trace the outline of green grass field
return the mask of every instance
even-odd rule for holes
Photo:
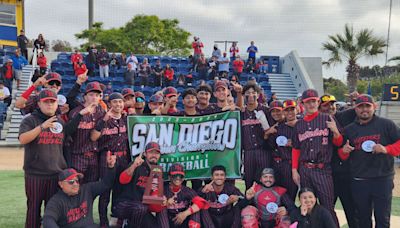
[[[24,188],[24,180],[22,171],[0,171],[0,186],[2,186],[0,189],[0,227],[17,228],[24,227],[25,220],[26,206],[26,198]],[[394,197],[392,205],[392,215],[400,216],[400,197]],[[95,202],[94,215],[96,221],[98,221],[97,202]],[[241,190],[244,190],[244,182],[238,182],[237,185]],[[336,207],[338,209],[343,209],[339,201]]]

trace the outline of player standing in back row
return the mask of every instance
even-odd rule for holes
[[[314,189],[320,204],[330,211],[336,223],[337,227],[340,227],[334,209],[334,191],[331,164],[333,145],[340,146],[343,141],[343,137],[339,131],[334,118],[326,114],[318,112],[319,98],[317,91],[311,89],[303,91],[302,100],[306,113],[303,119],[297,121],[295,128],[295,137],[293,138],[292,161],[292,175],[294,182],[302,187],[309,187]]]

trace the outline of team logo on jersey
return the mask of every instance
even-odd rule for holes
[[[62,132],[63,128],[62,124],[58,122],[54,122],[53,125],[54,126],[50,128],[50,131],[53,133],[57,134]]]
[[[230,197],[226,194],[222,194],[218,196],[218,202],[222,204],[226,204],[229,198]]]
[[[272,214],[273,214],[277,213],[278,209],[278,205],[274,202],[271,202],[267,204],[266,207],[267,211]]]
[[[276,144],[279,146],[286,146],[286,145],[288,142],[288,140],[286,136],[278,136],[276,139]]]
[[[377,144],[375,142],[371,140],[366,140],[368,141],[364,141],[362,144],[362,146],[361,146],[364,151],[369,153],[373,151],[373,147]]]

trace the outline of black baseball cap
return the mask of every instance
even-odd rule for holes
[[[302,102],[307,102],[309,100],[319,100],[318,92],[316,90],[312,89],[309,89],[305,90],[302,94],[301,99],[302,97]]]
[[[135,95],[133,90],[129,88],[125,88],[122,90],[122,94],[124,98],[125,97],[129,95],[133,96],[134,98]]]
[[[85,176],[81,173],[78,173],[75,169],[71,168],[67,168],[69,169],[65,169],[59,173],[58,177],[59,181],[66,181],[74,179],[76,177],[78,177],[80,179],[84,177]]]
[[[178,93],[178,90],[177,92],[176,88],[169,86],[171,87],[168,87],[164,90],[163,95],[164,93],[164,97],[169,97],[175,95],[175,97]]]
[[[39,100],[41,101],[52,100],[56,101],[58,100],[57,95],[53,90],[47,89],[42,90],[39,94]]]
[[[179,163],[174,163],[169,169],[169,175],[181,175],[185,176],[185,174],[183,166]]]
[[[61,85],[62,82],[61,77],[58,73],[54,72],[51,72],[49,73],[44,76],[47,81],[48,82],[52,81],[56,81],[60,82]]]
[[[163,101],[163,97],[161,95],[155,94],[151,96],[149,100],[149,103],[162,103]]]
[[[374,105],[374,100],[372,96],[366,94],[362,94],[360,95],[359,95],[355,101],[355,106],[358,106],[363,104],[367,104]]]
[[[264,168],[262,171],[261,176],[263,176],[269,174],[274,176],[275,174],[275,173],[274,169],[270,168]]]
[[[281,102],[277,100],[273,101],[270,103],[269,111],[272,111],[274,109],[282,110],[283,109],[283,105],[282,102]]]
[[[145,150],[145,152],[152,151],[150,150],[155,150],[159,152],[160,152],[160,147],[158,143],[154,142],[150,142],[146,145]]]
[[[95,92],[102,93],[103,91],[101,84],[98,82],[91,82],[89,83],[88,83],[86,87],[85,94],[89,93],[90,92]]]
[[[122,94],[115,92],[111,94],[110,95],[108,100],[111,101],[117,99],[122,99],[123,101],[124,96],[123,98]]]

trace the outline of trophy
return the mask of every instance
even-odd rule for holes
[[[150,174],[147,180],[143,197],[143,201],[141,201],[145,204],[160,205],[164,202],[163,195],[163,188],[162,167],[157,165],[151,165],[150,168]]]

